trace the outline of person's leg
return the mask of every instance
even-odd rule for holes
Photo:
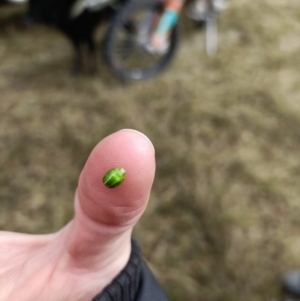
[[[151,40],[151,47],[153,47],[153,50],[158,52],[162,52],[163,53],[168,47],[168,39],[170,35],[170,32],[176,23],[177,23],[180,12],[184,3],[184,0],[168,0],[165,5],[165,9],[164,12],[160,18],[160,20],[154,33]]]

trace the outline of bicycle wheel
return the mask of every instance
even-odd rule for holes
[[[154,76],[166,68],[174,56],[178,43],[178,25],[174,26],[170,33],[168,44],[165,50],[161,53],[153,52],[149,47],[151,36],[155,29],[163,10],[163,5],[161,1],[155,0],[133,0],[125,4],[116,14],[107,32],[104,47],[106,61],[114,74],[121,79],[130,80],[143,80]]]

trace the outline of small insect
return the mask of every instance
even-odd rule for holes
[[[114,168],[110,170],[104,175],[103,180],[102,180],[104,185],[109,188],[114,188],[121,184],[124,181],[126,172],[124,168]]]

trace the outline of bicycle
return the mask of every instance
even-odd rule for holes
[[[125,80],[143,80],[154,76],[163,71],[170,63],[174,57],[179,44],[179,29],[178,23],[180,14],[183,10],[184,0],[180,0],[182,5],[178,5],[177,16],[173,15],[174,20],[167,30],[167,37],[165,45],[160,49],[153,47],[154,38],[159,29],[166,20],[166,12],[175,0],[134,0],[126,3],[118,10],[109,27],[105,40],[104,47],[104,51],[107,63],[114,74],[119,78]],[[216,53],[218,41],[217,30],[217,17],[219,13],[215,5],[216,0],[207,0],[207,6],[203,20],[206,25],[206,50],[209,56]]]

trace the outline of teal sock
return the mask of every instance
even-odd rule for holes
[[[178,13],[172,10],[169,10],[165,11],[161,18],[156,31],[157,33],[161,33],[163,34],[168,32],[176,23],[178,19]]]

